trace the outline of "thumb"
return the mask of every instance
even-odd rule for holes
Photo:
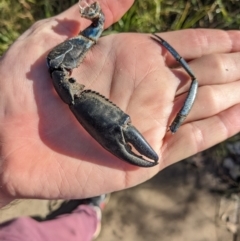
[[[127,11],[131,6],[133,4],[134,0],[114,0],[116,1],[108,0],[99,0],[100,5],[105,16],[105,28],[109,27],[111,25],[119,20]],[[80,18],[79,8],[77,3],[70,8],[63,12],[57,16],[58,20],[68,19],[72,19],[76,21],[80,21],[81,19],[81,28],[84,29],[89,22],[85,20]],[[88,0],[83,0],[86,1]]]

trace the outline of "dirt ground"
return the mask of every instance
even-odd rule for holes
[[[235,240],[232,233],[226,229],[237,228],[229,222],[234,214],[233,210],[236,206],[234,199],[225,199],[217,193],[209,191],[214,185],[214,179],[206,173],[202,173],[182,162],[170,167],[161,172],[151,180],[134,188],[112,194],[110,201],[103,214],[103,219],[102,232],[96,241],[118,241],[122,240],[133,241],[153,241],[158,240],[165,241],[194,241],[228,241]],[[26,200],[18,201],[0,212],[0,223],[21,215],[37,215],[43,217],[47,215],[49,202],[41,200]]]

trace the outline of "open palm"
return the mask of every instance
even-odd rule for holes
[[[77,23],[79,16],[77,5],[57,17],[39,22],[22,35],[2,58],[0,65],[0,92],[0,140],[1,146],[0,187],[0,197],[12,199],[21,197],[44,198],[82,198],[123,189],[140,183],[148,179],[165,167],[211,146],[231,136],[239,131],[240,125],[238,118],[240,110],[240,96],[237,91],[240,86],[238,66],[240,55],[240,32],[234,31],[228,32],[213,30],[188,30],[161,34],[185,59],[190,60],[190,65],[199,81],[200,87],[196,102],[188,118],[175,135],[167,132],[169,125],[184,101],[191,79],[167,51],[150,38],[148,34],[121,34],[111,35],[101,38],[89,53],[83,63],[72,73],[78,82],[85,85],[87,89],[95,90],[107,97],[131,117],[133,125],[140,131],[159,155],[159,165],[148,169],[136,167],[118,159],[106,151],[82,128],[68,108],[60,99],[53,88],[45,60],[48,52],[56,45],[76,33],[87,25],[84,19]],[[120,17],[132,2],[122,1],[122,8],[108,6],[102,9],[107,16],[107,26]]]

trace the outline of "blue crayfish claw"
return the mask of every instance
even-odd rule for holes
[[[158,164],[158,156],[141,134],[130,122],[130,116],[125,113],[118,107],[103,96],[96,92],[89,90],[85,90],[81,92],[81,94],[75,97],[74,104],[70,105],[70,108],[78,120],[88,133],[101,145],[107,150],[117,157],[134,165],[142,167],[151,167]],[[131,149],[131,145],[142,155],[143,155],[153,161],[146,160],[141,156],[134,153]]]

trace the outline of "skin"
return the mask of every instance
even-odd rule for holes
[[[131,187],[147,180],[166,167],[212,146],[239,132],[240,128],[239,116],[240,112],[240,73],[239,68],[240,52],[240,31],[207,30],[203,29],[160,33],[188,62],[199,82],[199,90],[195,104],[187,119],[176,134],[172,135],[167,129],[183,102],[190,83],[190,78],[182,68],[178,66],[170,54],[146,34],[117,34],[101,38],[78,68],[74,70],[73,75],[81,84],[106,96],[132,117],[133,124],[142,133],[159,155],[159,165],[152,168],[138,168],[118,159],[106,151],[86,133],[65,104],[60,99],[53,88],[46,64],[46,56],[53,47],[68,38],[73,36],[86,27],[86,21],[80,18],[77,5],[55,17],[37,22],[14,43],[0,60],[0,104],[0,201],[2,206],[17,198],[69,199],[90,197]],[[117,1],[103,0],[100,3],[106,16],[106,27],[118,20],[131,5],[133,1],[127,0]]]

